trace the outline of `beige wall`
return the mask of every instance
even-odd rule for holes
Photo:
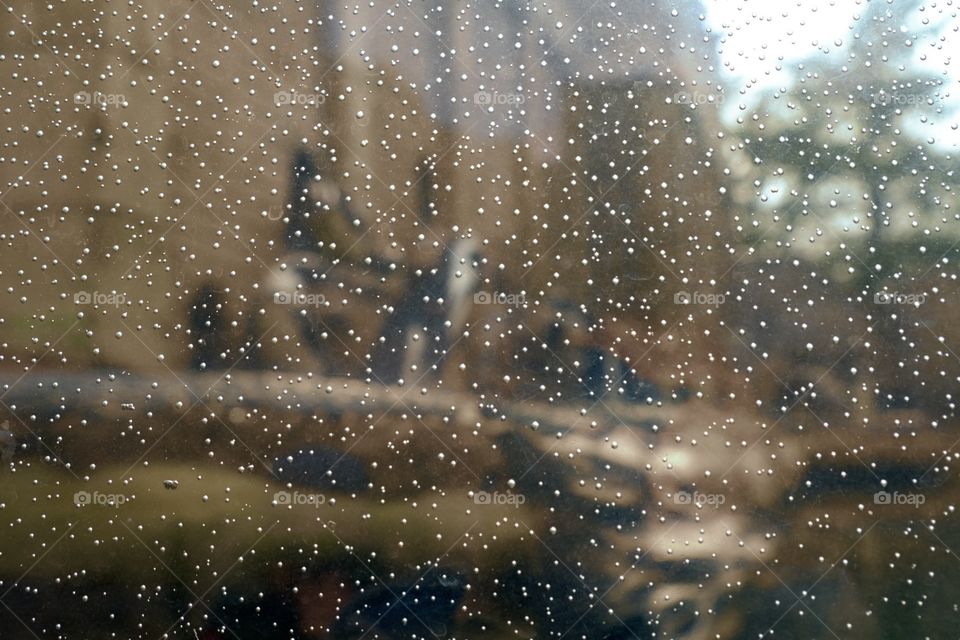
[[[632,94],[633,80],[612,85],[618,99],[603,115],[601,103],[610,90],[588,80],[559,88],[543,80],[529,87],[523,105],[495,105],[493,114],[471,101],[478,86],[493,91],[514,90],[516,64],[495,81],[489,79],[490,57],[463,55],[455,88],[435,82],[438,57],[447,47],[468,51],[474,36],[455,28],[453,41],[427,45],[410,34],[425,27],[416,16],[389,16],[352,40],[339,24],[360,25],[362,16],[341,16],[332,5],[315,14],[301,2],[213,13],[204,2],[149,3],[145,16],[103,13],[83,4],[51,13],[28,3],[19,3],[29,28],[15,25],[0,72],[10,94],[5,103],[28,116],[0,133],[8,160],[0,169],[6,204],[21,215],[0,217],[8,248],[0,258],[3,273],[22,271],[22,284],[9,293],[5,320],[8,343],[25,363],[66,334],[56,347],[74,361],[140,369],[160,368],[155,353],[175,368],[189,361],[182,329],[195,287],[210,280],[223,289],[227,314],[242,335],[247,316],[265,304],[257,284],[268,280],[282,255],[283,222],[271,219],[288,199],[291,156],[301,146],[317,155],[322,176],[347,194],[363,225],[338,243],[354,256],[380,254],[415,267],[434,265],[445,243],[470,234],[483,244],[486,288],[526,294],[528,300],[590,299],[599,319],[638,322],[653,341],[676,316],[672,295],[682,287],[704,286],[713,271],[708,235],[720,224],[716,171],[704,164],[706,144],[682,107],[666,102],[674,88],[655,85]],[[277,338],[269,356],[289,367],[304,353],[291,322],[283,319],[265,339]],[[123,305],[76,306],[75,292],[122,292]],[[594,217],[599,193],[614,209],[629,210],[630,229],[610,217]],[[99,107],[73,101],[78,91],[124,98]],[[664,357],[690,370],[695,361],[672,348]],[[74,36],[86,27],[63,29],[68,13],[76,25],[90,25],[88,43]],[[278,90],[310,104],[274,105]],[[435,214],[427,215],[421,181],[429,183]],[[630,309],[607,305],[605,299],[626,300],[636,298]],[[591,140],[589,128],[600,123],[609,136]],[[69,330],[79,311],[86,338]],[[48,33],[43,45],[34,44],[32,33]],[[384,42],[400,42],[401,52],[392,52]],[[424,177],[424,165],[435,164],[435,172]],[[491,310],[477,309],[474,322]]]

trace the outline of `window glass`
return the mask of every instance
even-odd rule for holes
[[[585,2],[581,0],[382,1],[214,0],[4,0],[0,51],[0,638],[22,639],[621,638],[946,638],[955,635],[960,604],[960,526],[956,516],[960,331],[950,318],[958,311],[958,74],[952,64],[960,27],[954,2],[899,1]]]

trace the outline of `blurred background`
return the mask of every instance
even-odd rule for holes
[[[338,4],[316,1],[4,2],[0,47],[0,638],[55,638],[943,638],[955,636],[960,605],[956,473],[960,328],[955,327],[960,226],[957,210],[958,75],[950,65],[960,23],[953,4],[914,2],[576,2],[572,0]]]

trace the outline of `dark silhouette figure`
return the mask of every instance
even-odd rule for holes
[[[223,316],[224,298],[221,292],[211,284],[205,284],[196,292],[189,313],[189,332],[193,339],[193,349],[189,368],[196,370],[216,369],[228,366],[220,354],[226,351],[226,335]]]
[[[301,486],[319,489],[336,489],[348,492],[356,492],[365,489],[369,481],[365,468],[361,460],[336,449],[317,446],[309,449],[301,449],[293,453],[277,458],[273,466],[274,473],[281,481]]]
[[[440,370],[452,344],[462,334],[479,280],[480,257],[469,240],[458,240],[445,250],[439,264],[429,271],[413,274],[408,291],[387,318],[376,344],[372,350],[370,371],[376,379],[389,384],[411,376],[416,380],[433,369]],[[412,364],[417,366],[416,373],[411,371]]]
[[[284,239],[286,249],[290,252],[313,252],[326,265],[345,256],[328,253],[332,243],[351,247],[362,232],[362,220],[354,211],[349,200],[337,184],[326,176],[308,150],[300,149],[294,155],[291,167],[291,184],[289,198],[284,214],[288,221]],[[369,256],[364,259],[365,264],[386,272],[388,265],[376,256]],[[309,281],[315,281],[315,268],[303,276]]]
[[[289,220],[285,237],[285,245],[288,250],[317,250],[317,238],[312,229],[311,213],[314,207],[310,195],[310,184],[317,172],[317,168],[312,156],[304,150],[300,150],[295,153],[292,166],[290,197],[287,214]]]
[[[554,317],[547,331],[544,341],[552,361],[549,366],[555,369],[559,366],[564,372],[564,377],[571,374],[575,377],[573,395],[594,398],[602,397],[604,393],[606,378],[604,353],[588,335],[595,323],[591,316],[571,301],[561,300],[552,303]]]
[[[379,582],[374,583],[345,606],[333,628],[333,637],[340,639],[365,637],[373,639],[428,638],[445,637],[452,624],[453,618],[466,590],[466,579],[459,574],[442,568],[434,568],[416,582],[385,585]]]
[[[214,615],[207,614],[206,628],[196,636],[204,640],[224,640],[237,637],[250,638],[268,638],[278,640],[302,640],[297,604],[292,595],[281,590],[272,588],[265,590],[246,590],[242,593],[233,593],[223,590],[211,608]]]

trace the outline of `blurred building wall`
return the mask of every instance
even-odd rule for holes
[[[711,279],[726,268],[719,243],[725,221],[718,168],[711,162],[716,110],[684,101],[713,57],[695,47],[702,28],[692,7],[672,17],[666,8],[624,7],[620,14],[568,4],[522,9],[510,5],[346,8],[334,3],[287,2],[216,9],[204,2],[146,3],[144,11],[109,11],[83,4],[52,12],[20,2],[0,67],[7,82],[7,105],[31,116],[2,131],[4,201],[13,212],[1,221],[8,249],[1,258],[3,272],[23,271],[6,316],[8,339],[23,364],[50,348],[75,362],[142,369],[186,365],[183,330],[192,298],[204,282],[222,289],[224,313],[239,336],[264,295],[257,285],[281,262],[294,155],[303,148],[316,158],[322,181],[343,194],[362,226],[340,233],[340,248],[358,255],[382,255],[415,268],[432,266],[451,239],[468,234],[480,240],[487,263],[485,288],[525,294],[531,314],[546,299],[577,300],[623,340],[639,342],[634,359],[655,349],[648,374],[668,368],[684,379],[718,347],[697,329],[698,310],[673,304],[678,291],[710,291]],[[77,305],[75,293],[116,294],[117,304]],[[314,224],[335,224],[336,202]],[[86,338],[68,329],[78,318]],[[665,40],[686,45],[664,49]]]

